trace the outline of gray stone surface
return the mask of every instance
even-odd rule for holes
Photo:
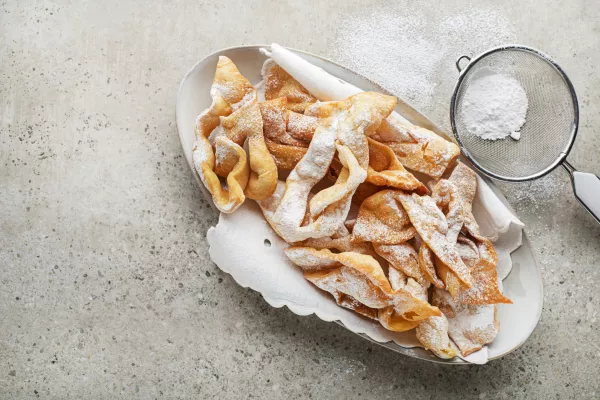
[[[600,7],[597,0],[549,1],[425,2],[346,2],[192,1],[7,1],[0,3],[0,345],[0,399],[53,398],[349,398],[512,398],[599,399],[600,337],[598,332],[600,228],[573,200],[567,174],[558,170],[538,182],[501,186],[528,229],[545,281],[545,305],[541,322],[527,343],[509,356],[485,366],[449,367],[405,358],[371,344],[336,325],[268,306],[257,293],[240,287],[209,260],[204,233],[218,219],[205,202],[182,155],[174,119],[175,94],[180,80],[189,67],[209,52],[228,46],[275,41],[340,60],[364,72],[381,71],[377,78],[405,94],[395,78],[403,71],[359,57],[367,41],[349,43],[348,27],[379,12],[387,15],[398,30],[387,36],[375,22],[366,33],[389,43],[409,36],[414,45],[439,41],[445,48],[435,65],[423,69],[435,85],[431,96],[408,96],[436,121],[447,127],[448,103],[455,77],[453,62],[463,52],[471,53],[507,40],[535,45],[556,57],[571,76],[579,93],[582,113],[580,135],[570,158],[575,166],[599,174],[600,127]],[[403,24],[414,16],[418,26],[403,31]]]

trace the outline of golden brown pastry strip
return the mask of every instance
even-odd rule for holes
[[[436,271],[433,259],[434,256],[433,253],[426,243],[422,243],[419,250],[418,256],[418,260],[420,268],[427,280],[436,287],[442,289],[446,288],[444,282],[440,280],[436,272]]]
[[[327,249],[332,250],[336,250],[340,252],[355,252],[375,257],[377,253],[374,250],[372,245],[366,242],[362,243],[354,243],[352,240],[352,236],[348,234],[344,236],[336,238],[332,238],[328,237],[324,238],[311,238],[296,244],[296,246],[307,247],[313,248],[317,250]]]
[[[246,154],[240,145],[222,135],[216,135],[215,146],[219,152],[219,156],[215,161],[215,154],[209,139],[210,134],[219,126],[221,119],[229,115],[246,102],[255,98],[255,92],[252,86],[239,72],[233,63],[227,57],[220,57],[217,66],[211,92],[213,99],[211,106],[199,115],[196,124],[196,139],[193,150],[193,159],[195,167],[203,183],[211,195],[216,206],[221,211],[227,213],[235,211],[245,200],[244,191],[247,185],[249,177],[249,171]],[[223,187],[215,170],[226,177],[227,186]]]
[[[287,132],[288,120],[288,110],[286,109],[287,101],[286,97],[281,97],[275,99],[262,102],[259,104],[263,122],[265,138],[281,144],[299,147],[308,147],[308,141],[299,140],[293,137]]]
[[[252,99],[243,105],[231,115],[221,118],[221,123],[225,135],[241,147],[247,139],[248,143],[248,156],[250,167],[250,175],[247,186],[245,190],[245,195],[249,198],[256,200],[262,200],[267,198],[272,195],[277,184],[277,167],[273,158],[268,151],[263,134],[263,124],[259,106],[256,99]]]
[[[396,101],[394,97],[365,92],[350,97],[344,101],[315,104],[311,109],[311,113],[319,118],[318,127],[306,153],[287,177],[285,190],[278,204],[271,201],[259,204],[275,231],[289,243],[301,241],[311,237],[323,237],[330,236],[342,226],[350,207],[351,198],[358,185],[366,176],[366,164],[368,164],[368,148],[366,144],[365,132],[379,125],[383,119],[391,112]],[[344,166],[335,185],[327,189],[323,195],[317,194],[310,200],[311,220],[308,225],[302,225],[306,212],[306,205],[311,190],[324,176],[329,168],[336,149],[336,142],[338,151],[341,155],[340,160]],[[265,209],[267,205],[278,209]]]
[[[438,357],[444,359],[452,359],[457,355],[457,351],[450,341],[448,334],[449,324],[445,315],[433,316],[421,322],[416,328],[416,337],[423,346],[431,351]]]
[[[287,130],[290,136],[298,140],[309,142],[312,138],[316,129],[317,125],[317,118],[313,116],[306,115],[298,113],[288,110],[287,115]]]
[[[406,331],[414,328],[421,322],[433,316],[440,316],[441,312],[438,308],[430,305],[427,300],[422,298],[411,291],[408,285],[401,289],[398,289],[394,292],[392,305],[380,310],[378,315],[380,323],[389,330],[400,332]],[[414,281],[416,287],[422,290],[422,287]]]
[[[213,99],[218,96],[222,97],[227,104],[235,111],[248,101],[256,97],[256,90],[252,85],[239,71],[235,64],[228,58],[224,56],[220,56],[218,61],[212,86],[210,92]]]
[[[281,144],[275,142],[268,139],[265,139],[266,144],[269,151],[273,157],[279,169],[289,171],[294,169],[297,164],[304,156],[308,149],[304,147],[299,147]]]
[[[433,315],[441,315],[440,311],[405,288],[400,288],[393,290],[378,262],[372,256],[351,252],[346,252],[335,254],[328,250],[320,250],[304,247],[291,247],[285,250],[286,255],[296,264],[302,268],[307,279],[323,290],[330,292],[336,300],[340,299],[340,293],[350,296],[364,306],[375,309],[379,309],[379,320],[395,331],[403,331],[415,326],[422,320]]]
[[[214,138],[214,148],[215,164],[214,171],[219,177],[226,178],[235,168],[240,160],[240,151],[244,151],[241,147],[233,142],[225,136],[221,135]]]
[[[378,310],[378,319],[382,326],[391,331],[398,332],[404,332],[413,329],[419,325],[423,321],[412,321],[408,320],[395,312],[394,307],[390,306],[383,309]]]
[[[470,288],[465,288],[460,285],[454,297],[458,303],[479,305],[483,304],[512,303],[512,301],[501,293],[498,284],[498,278],[496,266],[497,262],[497,257],[495,251],[491,242],[487,239],[483,240],[472,241],[467,236],[460,239],[464,242],[468,241],[477,248],[477,258],[469,260],[473,263],[471,271],[475,284]],[[469,257],[473,254],[469,252]]]
[[[369,165],[367,181],[378,186],[385,186],[408,191],[414,191],[421,195],[430,193],[425,185],[404,168],[392,150],[384,144],[369,138]]]
[[[343,168],[334,185],[324,189],[313,196],[309,203],[311,215],[319,215],[329,206],[340,201],[342,199],[353,194],[357,188],[366,178],[366,170],[359,165],[358,161],[348,146],[337,143],[336,146],[339,158]]]
[[[196,137],[208,138],[211,133],[220,123],[220,117],[230,115],[233,111],[229,104],[218,94],[213,97],[213,101],[210,107],[201,113],[197,118],[195,130]]]
[[[356,241],[368,241],[379,244],[397,244],[405,242],[411,239],[416,233],[415,229],[410,223],[408,215],[399,202],[401,192],[390,190],[384,190],[376,193],[365,200],[360,206],[353,231],[353,235]]]
[[[420,172],[435,178],[440,178],[449,165],[458,157],[460,151],[457,145],[424,128],[407,123],[396,114],[392,114],[389,118],[384,121],[379,128],[374,138],[383,142],[389,146],[397,155],[399,160],[405,167],[414,171]]]
[[[390,304],[390,297],[392,290],[386,277],[381,267],[374,258],[370,256],[352,252],[333,253],[326,249],[320,250],[304,247],[290,247],[284,251],[289,259],[304,270],[306,278],[313,283],[320,282],[321,289],[327,282],[327,292],[339,292],[349,295],[366,306],[374,308],[382,308]]]
[[[485,345],[492,342],[498,334],[500,326],[497,317],[497,310],[496,305],[492,304],[486,305],[472,305],[456,303],[448,292],[439,289],[435,289],[432,295],[432,303],[440,308],[448,320],[448,335],[458,347],[463,355],[466,356],[481,349]]]
[[[251,169],[249,180],[245,193],[248,198],[255,200],[263,200],[268,198],[274,193],[278,180],[278,171],[274,160],[268,150],[262,134],[259,134],[249,137],[248,141],[250,169]]]
[[[228,174],[226,179],[227,183],[227,188],[223,187],[218,177],[214,171],[215,159],[212,147],[207,138],[198,138],[195,144],[193,152],[194,165],[203,183],[211,195],[216,206],[221,212],[230,213],[236,210],[245,201],[244,190],[248,182],[249,174],[249,170],[245,151],[239,146],[225,137],[221,137],[217,139],[217,147],[227,148],[227,151],[236,155],[237,160],[233,168]]]
[[[391,267],[401,271],[406,275],[412,278],[422,286],[426,288],[429,286],[429,282],[419,265],[418,254],[410,244],[406,243],[401,243],[399,244],[388,245],[382,244],[374,244],[373,246],[375,251],[389,263]]]
[[[307,106],[316,102],[316,98],[314,97],[282,68],[270,59],[263,67],[262,73],[265,84],[265,99],[270,100],[284,96],[287,100],[286,107],[291,110],[296,112],[303,113]]]
[[[460,257],[455,247],[455,243],[449,242],[446,235],[448,234],[448,224],[444,215],[437,206],[433,199],[428,196],[418,196],[416,193],[411,195],[402,193],[399,197],[402,204],[408,215],[411,222],[422,239],[441,261],[453,271],[463,284],[469,287],[473,284],[473,280],[470,274],[469,270]]]
[[[447,180],[441,180],[434,189],[433,193],[438,205],[446,215],[450,227],[448,236],[450,240],[455,240],[457,249],[462,251],[461,257],[468,265],[474,282],[471,288],[464,287],[454,272],[441,263],[436,263],[438,273],[455,301],[462,304],[481,304],[512,303],[501,292],[498,285],[497,267],[497,255],[491,242],[480,234],[478,226],[472,214],[472,203],[475,197],[477,181],[475,173],[460,162]],[[461,229],[465,232],[459,236]]]

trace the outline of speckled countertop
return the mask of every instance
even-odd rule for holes
[[[208,53],[227,46],[275,41],[335,59],[375,78],[415,105],[444,127],[448,127],[448,103],[456,75],[453,61],[463,53],[473,53],[507,41],[529,44],[554,55],[573,79],[581,104],[580,134],[569,160],[581,169],[600,174],[600,72],[600,4],[595,0],[553,1],[531,0],[419,2],[349,1],[310,2],[228,1],[123,2],[111,1],[29,1],[0,3],[0,352],[0,399],[306,398],[507,399],[595,399],[600,397],[599,296],[600,228],[573,199],[567,174],[559,170],[534,183],[499,185],[527,227],[545,281],[545,306],[540,324],[526,344],[509,356],[484,366],[448,367],[402,357],[365,341],[337,325],[268,306],[257,293],[240,287],[209,260],[204,234],[218,218],[203,199],[181,152],[174,119],[174,102],[179,81],[191,65]],[[390,54],[386,64],[380,54]]]

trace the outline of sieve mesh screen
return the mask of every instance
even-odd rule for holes
[[[577,100],[567,77],[549,61],[533,51],[519,48],[505,48],[490,53],[472,62],[469,66],[455,93],[453,116],[454,120],[454,132],[466,155],[481,169],[490,175],[508,180],[516,180],[531,179],[539,176],[570,148],[577,130]],[[462,116],[464,95],[483,69],[499,74],[512,77],[519,82],[527,94],[529,105],[525,124],[521,127],[521,139],[516,141],[509,138],[495,141],[486,140],[468,132]]]

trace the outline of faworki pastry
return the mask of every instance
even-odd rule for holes
[[[256,90],[240,72],[231,60],[221,55],[218,62],[212,87],[210,93],[213,99],[212,105],[198,116],[196,127],[196,140],[193,151],[194,165],[203,183],[210,193],[217,208],[221,211],[227,213],[235,211],[244,201],[246,197],[257,200],[263,200],[272,195],[277,185],[277,167],[267,148],[263,134],[263,123],[257,99]],[[242,148],[247,141],[248,153]],[[220,177],[225,178],[225,182],[221,182]]]
[[[469,355],[494,340],[499,330],[496,304],[512,302],[502,294],[496,269],[498,259],[492,242],[482,235],[471,210],[477,187],[477,177],[471,169],[457,160],[459,153],[457,146],[424,128],[411,124],[394,111],[397,99],[392,96],[371,92],[353,92],[341,101],[319,101],[280,65],[269,59],[262,68],[265,101],[258,102],[257,91],[228,58],[220,56],[211,93],[213,103],[197,119],[194,161],[198,172],[219,210],[226,213],[235,211],[248,198],[256,200],[267,222],[289,246],[285,251],[287,258],[301,269],[304,277],[316,287],[330,294],[338,305],[351,310],[391,331],[402,332],[413,330],[422,346],[441,358]]]

